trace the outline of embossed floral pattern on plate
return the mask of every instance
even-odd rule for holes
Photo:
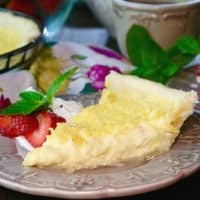
[[[200,168],[200,115],[195,114],[187,120],[182,128],[180,135],[170,151],[149,161],[137,166],[134,164],[129,163],[122,166],[103,168],[92,170],[86,170],[77,172],[73,174],[66,173],[65,171],[46,169],[31,168],[25,169],[22,165],[22,158],[18,155],[14,141],[0,136],[0,185],[17,191],[37,195],[61,198],[78,198],[83,199],[91,198],[116,197],[130,195],[134,195],[158,189],[169,185],[193,173]],[[182,78],[178,77],[176,84],[182,84]],[[173,86],[173,81],[169,84]],[[88,95],[86,99],[88,100]]]

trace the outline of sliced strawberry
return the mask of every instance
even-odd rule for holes
[[[58,122],[65,122],[65,119],[61,117],[60,117],[53,113],[48,111],[42,111],[37,114],[37,116],[36,116],[39,123],[39,127],[35,131],[28,133],[30,134],[25,135],[25,137],[33,147],[37,147],[41,146],[44,141],[46,140],[46,136],[51,133],[50,132],[49,129],[51,128],[55,129]]]
[[[26,134],[35,130],[38,128],[38,122],[35,116],[31,115],[20,115],[10,116],[0,115],[0,134],[11,138],[16,137],[22,135],[26,135]]]
[[[7,116],[0,116],[0,134],[6,136],[6,128],[10,126],[9,125],[11,124],[11,118]]]

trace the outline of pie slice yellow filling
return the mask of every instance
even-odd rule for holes
[[[41,167],[48,166],[66,169],[70,171],[86,168],[95,168],[101,166],[108,166],[134,160],[145,160],[147,157],[159,154],[168,150],[174,142],[180,131],[181,126],[188,116],[193,113],[193,107],[197,98],[196,93],[192,91],[188,92],[168,88],[160,84],[132,76],[122,75],[113,72],[106,78],[106,87],[103,91],[99,103],[88,107],[78,114],[74,116],[69,124],[65,123],[59,124],[56,129],[51,131],[51,135],[48,136],[46,142],[40,147],[27,154],[23,163],[26,166],[37,166]]]

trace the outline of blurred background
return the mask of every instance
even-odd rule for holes
[[[64,1],[65,0],[33,0],[29,1],[25,0],[1,0],[0,3],[1,6],[12,10],[20,11],[33,16],[39,19],[43,19],[44,18],[48,15],[53,13],[56,12],[59,7]]]
[[[82,0],[33,0],[29,1],[25,0],[0,0],[0,7],[6,8],[11,10],[18,11],[25,13],[32,16],[38,20],[47,27],[49,32],[53,31],[50,37],[55,36],[54,39],[57,40],[68,40],[82,43],[86,44],[91,43],[103,45],[106,45],[111,48],[118,50],[115,38],[110,36],[109,32],[96,17],[89,7],[87,6],[86,1]],[[79,36],[82,34],[81,30],[86,29],[89,34],[87,39]],[[68,30],[64,30],[62,29],[68,27]],[[91,35],[95,35],[95,37],[91,37]],[[71,30],[70,28],[76,28]],[[79,37],[74,38],[75,36]]]

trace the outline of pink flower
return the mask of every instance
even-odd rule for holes
[[[112,71],[114,71],[120,73],[121,73],[120,69],[117,69],[119,68],[112,66],[114,67],[109,67],[104,65],[98,64],[93,66],[92,66],[89,71],[88,71],[86,75],[87,75],[87,76],[91,81],[92,87],[98,90],[99,91],[103,89],[104,89],[105,85],[105,79],[108,74]]]
[[[97,53],[105,56],[111,58],[119,60],[123,60],[125,58],[116,52],[112,50],[106,48],[102,48],[94,46],[90,46],[88,47]]]

